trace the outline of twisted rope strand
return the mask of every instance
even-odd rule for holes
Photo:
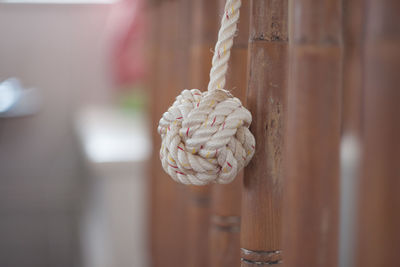
[[[227,72],[228,67],[228,63],[230,56],[230,51],[233,45],[233,40],[235,36],[237,28],[237,24],[239,19],[240,13],[241,0],[227,0],[225,6],[224,13],[222,17],[221,26],[218,35],[218,40],[215,47],[214,54],[212,60],[212,67],[210,73],[210,81],[208,85],[208,91],[224,88],[226,80],[225,76]]]

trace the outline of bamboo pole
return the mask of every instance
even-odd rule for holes
[[[255,136],[256,142],[256,149],[254,157],[245,170],[242,197],[241,263],[241,267],[265,266],[272,264],[281,264],[281,226],[282,180],[283,121],[286,110],[287,66],[288,39],[287,22],[287,1],[263,0],[251,0],[251,7],[248,76],[248,86],[247,105],[253,116],[251,130]]]
[[[357,225],[357,204],[359,183],[358,178],[360,159],[359,161],[360,140],[362,136],[361,114],[362,110],[362,50],[364,15],[363,0],[354,0],[352,1],[343,1],[343,42],[344,46],[342,71],[343,75],[342,114],[342,135],[340,157],[340,195],[339,250],[339,266],[344,267],[353,267],[355,264],[355,243],[356,237],[355,233]]]
[[[190,89],[195,88],[202,90],[207,90],[207,86],[209,79],[209,74],[211,67],[211,61],[212,57],[211,48],[215,45],[219,23],[218,8],[218,2],[213,0],[196,0],[191,3],[192,14],[191,19],[192,22],[190,35],[191,39],[190,44],[190,74],[189,83],[186,88]],[[209,265],[209,242],[210,198],[210,186],[189,186],[186,188],[187,208],[187,215],[186,219],[187,231],[186,248],[187,262],[185,266],[194,267],[201,267]]]
[[[210,266],[215,267],[231,267],[240,266],[240,222],[241,200],[241,190],[243,179],[241,172],[236,179],[231,184],[225,185],[213,185],[211,192],[211,216],[210,239]],[[249,7],[250,5],[248,1],[243,1],[240,10],[240,20],[238,26],[238,33],[234,40],[233,46],[231,50],[231,55],[227,77],[227,83],[225,89],[229,90],[245,104],[245,93],[247,85],[246,72],[247,74],[247,49],[249,29]],[[225,4],[225,0],[219,0],[220,8],[219,14],[222,14]]]
[[[318,266],[337,266],[338,244],[339,143],[340,137],[341,61],[341,0],[323,0],[319,1],[305,0],[291,0],[289,7],[290,13],[289,18],[291,30],[290,73],[288,96],[288,110],[286,134],[285,160],[287,168],[287,173],[285,177],[284,226],[284,249],[285,255],[284,266],[305,266],[309,267]]]
[[[363,16],[364,14],[364,7],[363,0],[355,0],[351,1],[343,1],[343,38],[344,44],[343,67],[343,102],[342,131],[356,135],[360,134],[361,129],[362,93],[362,46],[363,38],[362,33],[365,20]]]
[[[180,30],[179,25],[182,25],[182,21],[180,21],[179,2],[175,0],[173,1],[159,1],[156,5],[156,9],[154,15],[154,20],[157,25],[155,30],[156,58],[157,65],[153,74],[154,84],[152,91],[152,101],[151,105],[152,121],[153,131],[152,129],[154,151],[153,152],[151,168],[152,177],[150,185],[151,203],[151,252],[152,266],[169,267],[182,266],[185,260],[185,256],[182,252],[185,246],[184,242],[185,238],[185,223],[183,219],[185,212],[185,203],[183,187],[172,180],[162,169],[159,157],[159,149],[161,144],[161,140],[157,130],[158,121],[171,104],[176,96],[181,92],[182,80],[185,76],[181,76],[179,66],[182,66],[179,43],[179,36]],[[172,207],[174,212],[170,211]]]
[[[400,266],[400,169],[400,145],[399,141],[400,131],[400,92],[399,88],[400,80],[399,72],[400,68],[400,18],[399,14],[400,2],[395,0],[366,1],[366,23],[364,27],[365,37],[363,56],[364,73],[363,78],[364,91],[363,104],[363,123],[364,127],[362,165],[360,178],[359,219],[359,226],[357,247],[358,251],[358,266],[368,267],[373,266]]]

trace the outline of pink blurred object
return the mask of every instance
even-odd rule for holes
[[[113,80],[119,88],[133,83],[139,81],[144,77],[146,68],[145,66],[144,51],[144,47],[146,20],[144,6],[145,8],[144,0],[120,0],[115,5],[110,20],[115,35],[112,41],[112,57],[111,61],[113,69],[112,72]]]

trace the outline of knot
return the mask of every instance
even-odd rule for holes
[[[231,182],[242,168],[248,164],[254,154],[255,140],[248,128],[252,121],[251,113],[244,107],[239,99],[232,96],[228,91],[220,89],[202,92],[197,89],[183,90],[171,107],[163,115],[159,123],[158,131],[162,139],[162,144],[160,152],[160,158],[164,169],[175,181],[185,184],[204,185],[212,182],[223,184]]]

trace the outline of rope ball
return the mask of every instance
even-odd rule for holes
[[[160,156],[163,168],[175,181],[185,184],[204,185],[213,182],[223,184],[231,182],[242,168],[248,164],[254,154],[255,140],[248,128],[251,122],[251,113],[243,107],[240,100],[232,96],[228,91],[220,89],[202,92],[197,89],[183,91],[176,99],[172,106],[163,115],[159,124],[158,130],[161,135],[162,141]]]
[[[210,81],[208,85],[208,91],[202,92],[197,89],[183,90],[169,109],[163,115],[159,123],[158,130],[162,139],[160,154],[163,169],[176,181],[184,184],[203,185],[211,183],[227,184],[233,180],[241,169],[246,166],[254,155],[255,147],[255,140],[249,129],[252,118],[251,113],[244,107],[239,99],[232,96],[229,91],[223,89],[230,55],[230,51],[236,31],[239,17],[240,0],[227,0],[219,31],[210,73]]]

